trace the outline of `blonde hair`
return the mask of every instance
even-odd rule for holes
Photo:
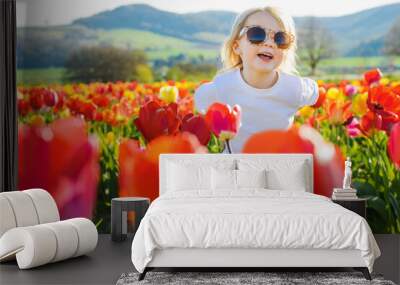
[[[284,53],[282,62],[278,69],[287,73],[294,74],[298,74],[296,67],[296,61],[297,57],[296,53],[297,47],[297,40],[294,22],[292,17],[286,14],[280,9],[276,7],[266,6],[267,7],[253,8],[246,10],[237,16],[232,27],[229,37],[225,40],[221,50],[221,58],[223,66],[217,73],[222,73],[238,67],[242,68],[243,65],[241,57],[235,53],[233,49],[233,45],[237,38],[247,19],[252,15],[258,12],[267,12],[276,20],[282,29],[294,35],[295,39],[291,46]]]

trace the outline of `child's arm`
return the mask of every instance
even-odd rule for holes
[[[197,88],[194,95],[195,107],[196,110],[203,113],[204,115],[207,110],[208,106],[217,101],[217,97],[216,88],[213,82],[209,82],[201,85]]]
[[[300,99],[299,107],[302,107],[306,105],[313,105],[317,102],[319,95],[319,88],[317,83],[315,80],[305,77],[301,77],[300,80],[301,84]]]

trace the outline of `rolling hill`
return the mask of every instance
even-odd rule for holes
[[[206,11],[195,13],[184,14],[162,11],[148,5],[140,4],[132,4],[134,5],[123,6],[110,11],[100,13],[91,17],[76,20],[72,24],[82,25],[94,29],[101,29],[110,30],[118,28],[130,28],[150,31],[159,34],[176,37],[182,39],[208,43],[213,41],[198,35],[215,35],[220,36],[221,39],[229,33],[232,24],[236,16],[235,13],[224,11]],[[373,8],[352,14],[336,17],[317,17],[317,20],[331,32],[334,38],[337,43],[337,47],[340,55],[354,54],[361,44],[367,46],[370,42],[373,46],[377,46],[376,42],[382,42],[386,33],[400,14],[400,3]],[[300,27],[308,17],[295,17],[294,19],[297,27]]]
[[[129,49],[144,49],[151,60],[162,59],[183,54],[190,56],[196,56],[201,55],[206,58],[216,58],[219,48],[224,39],[229,33],[236,14],[228,11],[206,11],[181,14],[161,10],[145,4],[134,4],[119,7],[115,9],[101,12],[92,16],[75,20],[69,26],[31,27],[17,28],[17,59],[19,67],[53,67],[62,66],[70,51],[82,45],[111,45]],[[333,36],[338,56],[380,56],[384,38],[387,32],[400,15],[400,3],[378,7],[347,15],[336,17],[318,17],[317,19]],[[295,22],[298,29],[303,25],[308,17],[294,17]]]

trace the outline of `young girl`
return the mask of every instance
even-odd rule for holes
[[[249,9],[240,14],[236,19],[232,28],[231,34],[222,47],[221,56],[224,68],[214,77],[213,81],[201,85],[195,92],[195,104],[198,111],[205,112],[210,104],[216,101],[232,105],[239,104],[242,110],[242,125],[236,137],[230,142],[233,153],[240,153],[247,139],[254,133],[271,129],[287,129],[292,125],[294,116],[298,109],[305,105],[313,105],[318,99],[318,86],[314,79],[299,77],[295,66],[296,48],[296,34],[293,19],[289,16],[282,13],[278,8],[270,7]]]

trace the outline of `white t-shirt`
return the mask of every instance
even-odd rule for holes
[[[317,101],[319,92],[317,83],[312,79],[289,74],[278,70],[278,80],[272,87],[265,89],[254,88],[243,80],[239,67],[221,74],[217,74],[212,81],[201,85],[195,92],[195,105],[198,111],[205,113],[209,105],[217,101],[228,104],[232,107],[233,105],[238,104],[242,110],[242,125],[236,137],[230,141],[231,147],[233,153],[240,153],[247,139],[254,133],[266,130],[275,129],[288,129],[292,124],[296,113],[298,109],[306,105],[313,105]]]

